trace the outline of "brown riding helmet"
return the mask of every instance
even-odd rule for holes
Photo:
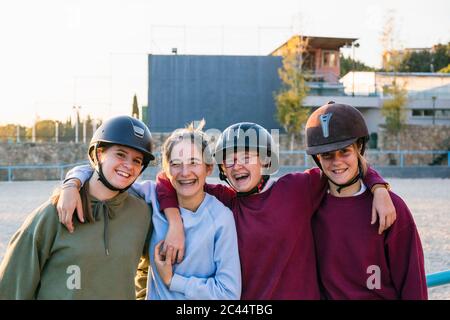
[[[334,151],[345,147],[357,141],[358,139],[363,138],[363,146],[361,154],[364,153],[365,142],[367,142],[369,135],[367,126],[361,112],[349,105],[343,104],[338,104],[331,101],[319,108],[310,115],[306,124],[306,132],[307,154],[312,155]]]

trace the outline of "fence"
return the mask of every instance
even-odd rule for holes
[[[372,150],[368,149],[365,155],[371,165],[380,167],[396,169],[397,168],[409,169],[422,168],[439,168],[448,170],[450,167],[450,151],[443,150],[427,151],[405,150],[396,151],[386,150]],[[27,164],[0,166],[0,181],[29,180],[52,180],[63,179],[66,172],[74,166],[89,163],[86,161],[79,161],[81,162],[66,164],[41,164],[37,165]],[[296,150],[292,151],[284,150],[280,152],[280,166],[279,175],[292,171],[300,171],[314,166],[315,164],[311,157],[303,150]],[[154,177],[158,169],[157,167],[149,167],[144,174],[144,178]],[[160,162],[158,157],[159,153],[156,153],[157,159],[155,163],[158,166]],[[218,174],[216,170],[213,175]],[[387,174],[383,171],[382,174]]]
[[[73,167],[79,165],[83,165],[89,163],[86,161],[79,162],[70,164],[60,164],[38,165],[22,165],[4,166],[0,166],[0,180],[2,180],[1,170],[6,170],[7,181],[22,180],[60,180],[64,179],[66,172]],[[33,172],[27,176],[24,172],[28,170]],[[21,172],[18,176],[13,173],[20,170]],[[36,171],[40,171],[41,175],[36,175]],[[54,175],[56,171],[57,175]],[[49,179],[53,177],[55,179]]]

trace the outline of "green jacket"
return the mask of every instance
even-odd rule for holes
[[[112,199],[102,202],[91,197],[95,222],[82,224],[75,220],[75,232],[71,235],[59,221],[55,206],[48,201],[31,214],[12,238],[0,267],[0,299],[135,299],[137,294],[146,289],[142,285],[146,279],[147,257],[143,257],[144,247],[148,241],[151,229],[151,214],[149,206],[143,201],[125,192],[118,195]],[[137,274],[137,270],[140,259],[143,270]]]

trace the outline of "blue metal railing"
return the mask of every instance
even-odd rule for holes
[[[372,150],[370,149],[365,153],[370,156],[374,156],[390,154],[398,155],[399,159],[398,164],[389,164],[386,166],[395,167],[408,167],[405,163],[405,156],[410,155],[447,155],[447,167],[450,167],[450,150],[434,150],[428,151],[406,150],[402,150],[398,151],[394,150]],[[50,164],[34,165],[24,164],[5,166],[0,166],[0,170],[7,170],[7,181],[13,181],[14,179],[13,170],[24,170],[47,169],[55,169],[59,170],[60,179],[64,179],[64,170],[71,167],[88,163],[87,160],[75,163],[67,164]],[[299,155],[303,156],[304,164],[305,168],[314,164],[305,150],[283,150],[279,152],[281,157],[291,155]],[[373,165],[381,165],[374,161]],[[159,151],[154,154],[159,157]],[[425,163],[420,166],[430,166]],[[289,168],[289,165],[284,167]]]
[[[13,181],[13,171],[15,170],[32,169],[30,170],[43,169],[58,169],[60,174],[60,180],[63,180],[65,175],[64,170],[78,165],[83,165],[88,164],[88,161],[84,161],[75,163],[67,164],[59,164],[37,165],[20,165],[4,166],[0,166],[0,170],[7,170],[8,181],[10,182]]]
[[[446,270],[446,271],[439,272],[431,274],[426,275],[427,285],[428,288],[450,284],[450,270]]]

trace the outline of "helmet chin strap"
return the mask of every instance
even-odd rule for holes
[[[118,191],[121,193],[125,191],[132,186],[130,185],[124,189],[120,189],[113,186],[106,178],[103,173],[102,167],[101,164],[98,164],[98,170],[96,170],[96,171],[98,175],[98,179],[104,186],[113,191]]]
[[[343,189],[352,185],[356,183],[361,179],[363,178],[363,174],[360,162],[358,159],[358,172],[351,180],[346,183],[342,184],[339,184],[335,182],[330,178],[327,175],[328,180],[336,186],[338,187],[337,190],[338,193],[340,193],[342,189]]]
[[[246,192],[237,192],[237,197],[242,197],[257,193],[261,192],[264,188],[266,184],[270,177],[269,175],[263,175],[260,181],[257,186]]]

